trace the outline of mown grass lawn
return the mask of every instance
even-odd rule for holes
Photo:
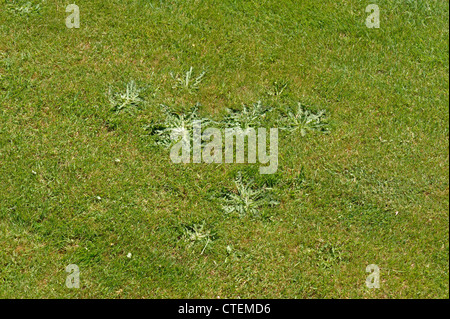
[[[78,0],[81,27],[70,29],[65,26],[67,0],[1,0],[0,11],[0,298],[449,298],[449,153],[448,148],[449,2],[440,0],[305,1],[173,0]],[[259,175],[258,164],[172,164],[167,148],[155,144],[155,136],[149,128],[163,120],[162,104],[181,115],[197,104],[199,116],[220,121],[228,115],[226,109],[252,108],[259,100],[269,114],[260,120],[263,127],[277,127],[278,119],[301,104],[314,113],[326,111],[326,131],[281,132],[279,139],[279,166],[276,175]],[[254,179],[254,190],[268,188],[278,205],[261,205],[259,214],[225,214],[220,200],[222,195],[235,193],[235,178],[241,174],[248,181]],[[120,110],[109,99],[125,91],[132,80],[139,91],[139,101]],[[367,29],[365,7],[371,3],[380,5],[380,29]],[[366,267],[372,263],[380,266],[380,289],[366,288]],[[68,289],[65,284],[69,263],[80,267],[80,289]],[[194,78],[206,72],[197,86],[182,87],[179,81],[192,68]]]

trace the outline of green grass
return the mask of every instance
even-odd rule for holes
[[[81,28],[68,30],[65,25],[67,1],[51,0],[10,1],[0,0],[0,298],[270,298],[449,298],[449,153],[448,148],[449,2],[438,0],[315,1],[161,0],[79,0]],[[168,149],[158,146],[145,127],[165,120],[160,105],[166,105],[181,115],[198,103],[200,116],[220,121],[227,116],[227,109],[242,110],[260,102],[271,110],[263,120],[263,126],[275,127],[281,114],[295,113],[299,102],[314,114],[326,111],[328,133],[312,130],[279,133],[279,172],[268,176],[258,175],[258,165],[171,164]],[[253,187],[270,187],[279,205],[261,208],[261,214],[224,214],[219,197],[225,192],[235,192],[237,172],[254,181]],[[381,268],[381,289],[369,289],[365,286],[366,266],[375,263]],[[367,29],[365,7],[376,2],[381,10],[381,29]],[[78,264],[81,275],[81,289],[66,289],[66,265]],[[139,91],[139,99],[114,106],[132,80]],[[182,82],[192,66],[191,83]]]

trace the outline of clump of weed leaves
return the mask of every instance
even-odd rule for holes
[[[305,136],[308,131],[317,131],[325,133],[328,133],[326,113],[323,109],[317,112],[314,112],[306,108],[299,102],[295,111],[291,110],[288,110],[285,115],[280,118],[279,122],[285,131],[286,130],[291,133],[295,132],[299,132],[301,136]]]
[[[221,197],[221,205],[225,214],[236,214],[240,217],[250,216],[251,217],[261,217],[263,208],[274,207],[280,203],[274,199],[274,195],[271,188],[265,187],[259,188],[255,186],[253,180],[244,179],[241,172],[238,172],[234,182],[236,187],[233,191],[226,192]]]
[[[212,243],[216,238],[216,234],[207,227],[205,222],[200,223],[196,223],[189,225],[183,226],[183,233],[182,237],[184,241],[188,243],[188,247],[191,248],[196,244],[200,244],[203,246],[202,250],[200,254],[203,254],[210,243]]]
[[[182,113],[175,112],[165,105],[161,105],[161,109],[165,119],[161,122],[154,122],[147,125],[144,128],[149,134],[154,137],[154,143],[161,146],[170,147],[174,142],[170,136],[174,133],[187,133],[191,138],[193,135],[193,131],[194,121],[200,121],[202,127],[207,126],[211,121],[207,118],[200,117],[198,111],[198,105],[192,107],[189,111]],[[175,134],[180,136],[183,134]]]
[[[110,102],[113,112],[118,113],[124,111],[132,114],[141,107],[144,101],[141,97],[140,94],[142,90],[136,86],[136,84],[132,79],[126,86],[126,90],[122,93],[113,92],[112,88],[109,89],[108,94],[108,98]]]
[[[194,93],[194,92],[199,90],[199,86],[203,79],[206,73],[206,71],[201,72],[198,76],[195,76],[193,72],[193,67],[190,67],[189,71],[182,75],[171,73],[171,77],[174,79],[175,83],[173,87],[174,88],[178,88],[183,89],[189,92],[190,93]]]
[[[14,0],[9,2],[6,6],[7,9],[11,12],[18,15],[28,16],[28,15],[36,13],[39,13],[41,8],[40,3],[37,2],[39,1],[22,1]]]
[[[228,114],[223,118],[222,124],[226,127],[234,128],[235,127],[239,127],[243,129],[254,128],[262,126],[262,122],[267,116],[269,109],[265,106],[260,101],[250,106],[244,106],[242,110],[237,110],[227,109]]]

